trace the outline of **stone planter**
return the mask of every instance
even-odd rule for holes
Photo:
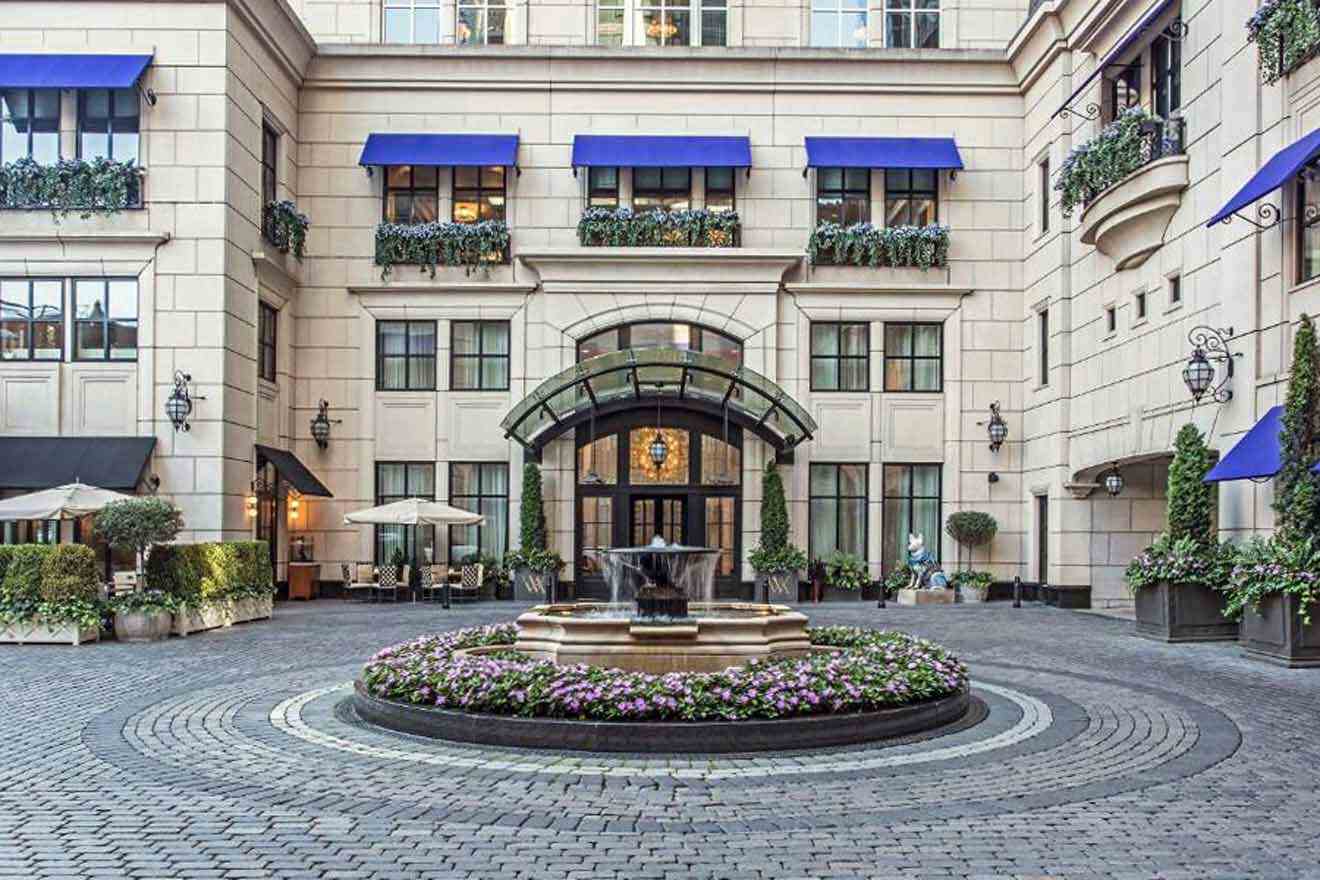
[[[21,644],[58,644],[75,646],[89,642],[99,641],[100,631],[98,627],[89,627],[83,628],[71,623],[51,624],[35,621],[20,621],[0,625],[0,643]]]
[[[988,588],[986,589],[967,588],[957,590],[957,601],[964,604],[980,604],[988,601],[990,592]]]
[[[1299,600],[1293,595],[1280,593],[1263,598],[1258,610],[1249,607],[1245,609],[1241,625],[1240,642],[1248,656],[1270,663],[1295,668],[1320,668],[1320,606],[1311,607],[1311,623],[1303,624],[1301,617]]]
[[[186,636],[192,633],[223,627],[231,624],[232,607],[230,603],[220,602],[200,606],[184,608],[174,614],[173,634],[180,636]]]
[[[557,582],[557,573],[553,571],[545,572],[535,572],[526,568],[516,568],[513,574],[513,596],[515,601],[545,603],[558,598],[554,589]]]
[[[949,587],[944,589],[926,589],[922,590],[912,589],[899,590],[897,595],[898,605],[903,606],[950,605],[955,603],[955,591]]]
[[[231,623],[235,624],[267,619],[273,616],[273,597],[239,599],[234,602],[230,619]]]
[[[757,573],[753,601],[760,602],[766,599],[768,590],[768,602],[773,603],[791,602],[797,594],[798,576],[797,571],[785,571],[787,572]]]
[[[114,614],[114,628],[117,640],[125,642],[147,642],[164,640],[171,634],[173,623],[173,615],[166,610],[156,612],[122,612]]]
[[[1192,642],[1229,641],[1238,639],[1239,624],[1225,617],[1222,611],[1222,595],[1217,591],[1199,584],[1173,584],[1162,582],[1154,586],[1135,591],[1136,633],[1143,637],[1169,642]]]

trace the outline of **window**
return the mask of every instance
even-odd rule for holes
[[[59,138],[60,92],[54,89],[0,89],[0,161],[7,163],[29,157],[44,165],[56,164],[60,156]]]
[[[1041,386],[1049,385],[1049,316],[1048,309],[1040,311],[1038,315],[1039,382]]]
[[[811,0],[811,46],[818,47],[863,48],[868,45],[868,23],[867,0]]]
[[[1109,82],[1108,95],[1108,107],[1111,121],[1121,115],[1124,110],[1141,104],[1141,69],[1139,61],[1122,68]]]
[[[728,25],[728,19],[727,0],[701,0],[701,22],[700,45],[722,47],[727,45]]]
[[[731,577],[735,574],[737,562],[736,555],[737,537],[736,498],[726,497],[708,497],[704,499],[706,527],[705,547],[719,549],[719,557],[715,573],[716,577]]]
[[[863,323],[812,322],[811,327],[811,391],[865,391],[869,389],[869,324]]]
[[[454,183],[452,219],[460,224],[505,219],[506,197],[506,169],[500,165],[480,167],[454,167]]]
[[[384,43],[421,44],[437,44],[440,40],[440,0],[384,0]]]
[[[438,169],[434,167],[393,166],[386,168],[386,178],[384,208],[384,218],[385,222],[411,225],[432,222],[438,220]]]
[[[693,45],[691,37],[691,3],[687,0],[640,0],[639,11],[641,32],[644,38],[638,42],[658,46],[671,45],[684,46]]]
[[[377,390],[436,390],[436,323],[432,321],[378,321],[377,326]]]
[[[885,391],[890,392],[942,392],[942,324],[904,324],[886,323],[885,328]]]
[[[1039,221],[1041,234],[1048,233],[1050,226],[1051,172],[1049,159],[1045,158],[1039,164],[1039,181],[1038,188],[1039,210]]]
[[[376,504],[382,505],[412,498],[435,500],[435,465],[430,462],[376,462]],[[378,525],[375,530],[375,561],[379,564],[392,564],[397,552],[401,551],[407,564],[414,564],[414,560],[434,559],[434,526]],[[419,539],[422,547],[416,546]]]
[[[272,383],[277,382],[277,363],[276,359],[277,343],[278,310],[264,302],[259,302],[258,327],[258,372],[259,378]]]
[[[712,211],[730,211],[735,209],[735,168],[706,168],[705,173],[705,207]]]
[[[1308,281],[1320,274],[1320,212],[1314,208],[1320,198],[1320,162],[1311,162],[1304,168],[1297,178],[1297,222],[1298,283]]]
[[[1162,34],[1152,42],[1154,113],[1165,120],[1181,108],[1181,41]]]
[[[1147,319],[1147,294],[1144,292],[1139,292],[1134,295],[1135,305],[1135,320],[1139,322]]]
[[[645,348],[664,347],[703,352],[723,360],[731,372],[742,364],[742,345],[738,340],[718,332],[693,324],[658,322],[640,322],[603,331],[580,341],[578,345],[578,361],[631,348]],[[692,384],[705,388],[706,382],[717,383],[721,395],[728,382],[720,377],[712,377],[708,380],[695,374],[690,377]]]
[[[866,558],[868,464],[822,464],[814,463],[810,465],[809,484],[809,554],[811,559],[822,559],[837,551]]]
[[[1105,308],[1106,318],[1106,331],[1107,335],[1114,335],[1117,331],[1117,320],[1116,307],[1111,305]]]
[[[939,48],[940,38],[940,0],[886,0],[885,32],[886,48]]]
[[[277,201],[279,135],[269,123],[263,120],[262,131],[261,174],[263,215],[264,208]],[[274,237],[267,223],[263,222],[263,235],[269,242]]]
[[[135,360],[137,356],[138,288],[136,280],[76,279],[73,283],[73,303],[75,323],[75,347],[73,355],[74,360]]]
[[[937,171],[926,169],[889,169],[884,172],[885,181],[886,225],[890,227],[899,226],[926,226],[937,222],[938,181]]]
[[[456,27],[456,42],[461,45],[471,44],[480,45],[500,45],[505,43],[505,29],[507,12],[504,0],[459,0]]]
[[[625,0],[598,0],[597,9],[597,17],[596,40],[599,45],[612,46],[622,46],[625,41],[625,27],[626,5]]]
[[[63,280],[6,279],[0,281],[0,360],[61,360],[63,356]]]
[[[613,209],[619,207],[619,168],[591,167],[588,171],[588,206],[593,207],[599,207]]]
[[[136,89],[92,89],[78,92],[78,156],[83,159],[105,157],[120,162],[139,162],[140,98]]]
[[[581,551],[578,555],[578,568],[583,575],[599,576],[603,573],[600,561],[600,551],[607,550],[615,546],[613,538],[613,497],[604,497],[587,496],[580,499],[580,531]]]
[[[596,40],[598,44],[610,46],[637,45],[666,46],[727,46],[728,0],[597,0]]]
[[[636,168],[633,172],[633,208],[638,212],[657,208],[666,211],[687,210],[691,204],[691,168]]]
[[[908,556],[908,536],[912,534],[924,537],[926,547],[938,561],[941,557],[941,510],[942,466],[938,464],[914,464],[910,465],[885,465],[883,469],[884,494],[882,563],[884,572],[889,573],[905,567]]]
[[[450,387],[454,390],[508,390],[510,375],[510,324],[506,321],[470,321],[451,323],[451,374]]]
[[[817,223],[831,222],[843,225],[870,222],[870,170],[863,168],[822,168],[817,170]]]
[[[484,524],[471,526],[451,526],[449,532],[449,560],[452,565],[475,561],[475,557],[486,556],[502,561],[508,546],[509,470],[506,462],[484,463],[450,463],[450,503],[453,507],[485,515]]]
[[[1170,306],[1180,304],[1182,300],[1181,283],[1181,279],[1180,275],[1173,275],[1168,278],[1168,291]]]

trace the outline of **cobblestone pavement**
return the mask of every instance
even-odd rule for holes
[[[275,620],[153,645],[102,644],[78,649],[0,646],[7,687],[0,694],[0,877],[263,878],[901,878],[1320,878],[1320,671],[1286,671],[1244,660],[1232,645],[1165,646],[1133,638],[1129,622],[1038,607],[964,606],[915,610],[843,604],[806,609],[815,622],[898,628],[935,639],[957,650],[973,669],[974,693],[988,709],[981,723],[912,742],[810,753],[715,756],[592,755],[487,749],[405,737],[361,725],[348,707],[346,686],[375,649],[426,632],[513,618],[516,606],[490,603],[446,612],[432,606],[367,606],[320,602],[278,608]]]

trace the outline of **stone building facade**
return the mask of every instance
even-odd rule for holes
[[[1271,228],[1205,222],[1278,150],[1317,127],[1316,62],[1263,86],[1240,2],[1091,0],[802,0],[702,2],[335,0],[26,0],[6,3],[0,56],[151,55],[136,92],[137,159],[146,170],[141,208],[87,218],[35,210],[0,210],[0,277],[14,336],[0,361],[0,449],[8,438],[155,438],[136,488],[169,497],[183,510],[192,540],[271,535],[282,566],[296,537],[312,540],[323,580],[338,580],[339,563],[387,556],[406,538],[342,524],[345,512],[403,495],[428,495],[490,514],[482,532],[424,535],[414,551],[443,560],[508,548],[519,517],[523,461],[542,461],[550,529],[581,595],[593,592],[589,548],[657,532],[726,549],[725,589],[747,595],[765,462],[781,462],[795,540],[818,557],[838,546],[864,555],[875,578],[897,565],[908,530],[922,530],[949,567],[974,565],[1004,577],[1091,588],[1095,605],[1128,602],[1121,569],[1164,525],[1163,487],[1174,434],[1190,419],[1224,452],[1282,397],[1293,327],[1320,299],[1304,271],[1294,181],[1272,196],[1284,220]],[[788,402],[760,421],[747,415],[758,394],[741,384],[716,408],[688,405],[675,382],[584,417],[581,384],[565,389],[537,442],[522,446],[503,423],[544,383],[594,354],[661,347],[724,359],[807,414],[814,430],[785,443]],[[1071,149],[1095,136],[1121,99],[1182,121],[1180,146],[1066,218],[1051,186]],[[481,269],[378,265],[375,235],[382,220],[503,216],[512,237],[507,258]],[[741,221],[736,247],[582,247],[577,226],[587,207],[734,207]],[[851,210],[877,224],[936,222],[949,228],[948,264],[931,268],[830,265],[806,252],[817,221]],[[709,138],[747,143],[751,167],[670,163],[670,175],[622,154],[613,175],[574,165],[575,139],[599,136]],[[369,137],[394,134],[516,135],[515,164],[468,167],[457,153],[412,158],[414,171],[361,164]],[[910,171],[890,156],[869,168],[812,167],[806,139],[866,138],[880,152],[913,137],[954,144],[959,166]],[[1232,400],[1194,402],[1181,380],[1193,328],[1233,328]],[[1223,485],[1219,526],[1231,535],[1270,529],[1268,484]],[[57,86],[59,156],[101,151],[81,86]],[[263,234],[263,203],[289,199],[312,221],[304,259],[280,253]],[[939,534],[949,512],[975,509],[997,517],[995,542],[970,554]],[[84,325],[103,319],[107,336],[135,322],[135,346],[80,347]],[[645,446],[660,429],[685,476],[646,472]],[[187,432],[173,427],[165,409],[181,372],[194,402]],[[27,154],[27,126],[7,122],[0,139],[6,161]],[[986,434],[994,403],[1010,431],[995,451]],[[309,430],[323,400],[333,426],[323,448]],[[38,351],[40,297],[60,301]],[[1112,497],[1100,482],[1116,466],[1126,486]],[[11,112],[22,90],[0,82]]]

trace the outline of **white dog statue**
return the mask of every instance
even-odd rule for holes
[[[949,588],[948,580],[931,552],[926,549],[924,535],[909,533],[908,548],[910,579],[908,589],[916,590],[927,589],[932,590]]]

